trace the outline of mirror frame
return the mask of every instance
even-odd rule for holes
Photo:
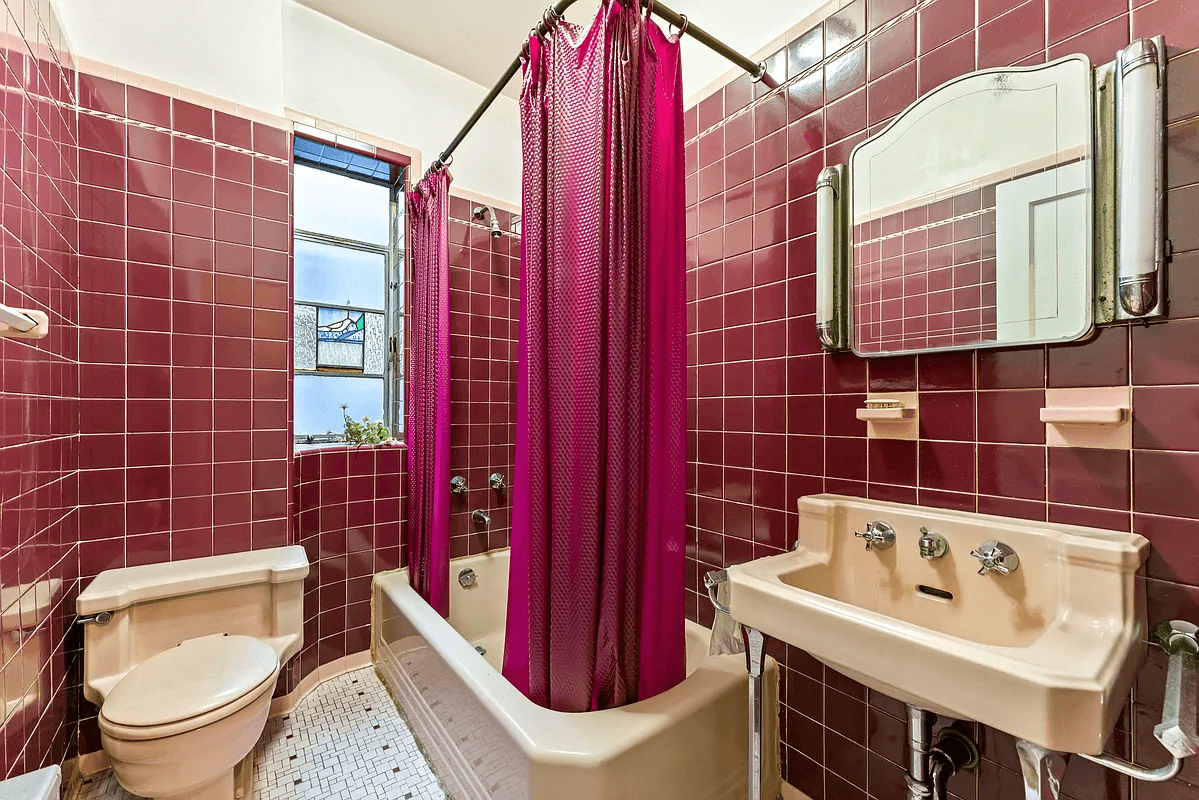
[[[1163,37],[1132,41],[1111,63],[1093,66],[1085,55],[1073,54],[1036,66],[980,69],[948,80],[911,103],[881,130],[852,148],[848,165],[827,166],[817,183],[817,206],[828,192],[830,170],[837,170],[836,192],[827,214],[817,216],[833,231],[817,230],[817,285],[831,287],[833,303],[818,303],[816,323],[823,350],[848,350],[867,358],[1083,341],[1093,335],[1097,325],[1164,316],[1166,309],[1165,274],[1170,252],[1164,224],[1165,158],[1165,124],[1164,111],[1166,46]],[[880,352],[860,352],[857,347],[852,296],[854,275],[852,162],[859,149],[883,136],[914,110],[951,85],[986,75],[1036,72],[1073,60],[1087,66],[1091,116],[1091,268],[1087,270],[1089,325],[1078,335],[1064,338],[978,343]]]

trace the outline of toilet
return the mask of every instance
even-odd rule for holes
[[[98,720],[103,748],[122,787],[140,797],[185,800],[234,800],[247,792],[235,788],[235,770],[250,774],[239,765],[250,755],[264,728],[280,669],[302,646],[304,580],[310,570],[304,548],[295,546],[104,571],[78,597],[76,607],[84,627],[84,696],[100,708]]]

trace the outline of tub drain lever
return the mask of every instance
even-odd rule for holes
[[[1154,735],[1171,754],[1179,759],[1199,753],[1199,726],[1196,721],[1199,714],[1199,672],[1196,667],[1199,654],[1199,627],[1187,621],[1173,620],[1160,623],[1154,633],[1169,656],[1162,720],[1154,729]]]

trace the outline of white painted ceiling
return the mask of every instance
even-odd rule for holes
[[[516,55],[525,37],[552,0],[295,0],[350,27],[488,87],[493,84]],[[751,56],[827,1],[819,0],[669,0],[668,5],[733,47]],[[693,41],[684,41],[684,81],[687,95],[697,92],[729,70],[730,64]],[[580,0],[566,13],[569,21],[588,23],[599,5],[593,0]],[[511,82],[507,93],[514,96],[518,81]]]

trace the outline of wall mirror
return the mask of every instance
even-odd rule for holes
[[[930,92],[853,150],[847,167],[827,168],[818,184],[818,321],[822,342],[831,349],[847,347],[864,356],[1072,341],[1089,337],[1097,323],[1152,313],[1161,297],[1146,285],[1157,279],[1162,255],[1153,238],[1160,239],[1161,141],[1152,133],[1160,126],[1161,67],[1154,40],[1140,40],[1154,50],[1132,66],[1127,52],[1114,64],[1097,70],[1080,54],[1033,67],[983,70],[957,78]],[[1120,162],[1129,146],[1150,153],[1138,166],[1150,175],[1120,195]],[[1121,213],[1130,220],[1147,203],[1150,209],[1136,235],[1144,246],[1119,248],[1116,231]],[[1143,64],[1152,83],[1141,98],[1126,85],[1132,71]],[[1118,291],[1140,314],[1110,314]],[[1120,102],[1139,101],[1143,108],[1121,117]],[[1140,276],[1140,282],[1126,282],[1124,272]],[[1120,261],[1120,275],[1106,276]]]

